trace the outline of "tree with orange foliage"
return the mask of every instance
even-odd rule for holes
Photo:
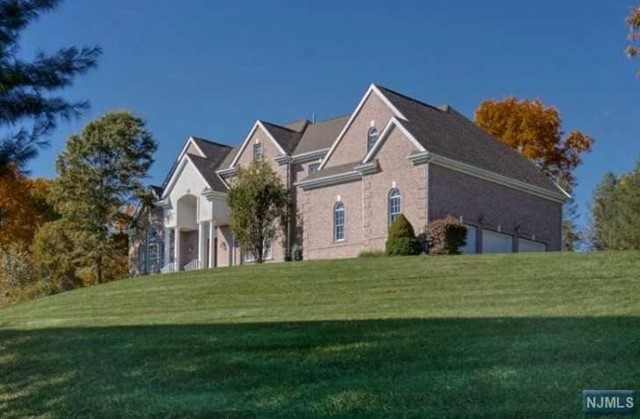
[[[477,125],[507,145],[517,150],[525,157],[532,161],[551,178],[570,191],[576,184],[576,180],[573,170],[582,163],[582,154],[591,150],[595,139],[578,131],[573,131],[566,135],[562,132],[562,121],[557,109],[543,105],[539,100],[518,100],[513,96],[502,101],[490,100],[483,102],[477,109],[475,113],[475,121]]]
[[[14,170],[0,177],[0,246],[6,246],[10,244],[19,244],[27,246],[31,243],[36,232],[41,225],[58,217],[52,207],[48,202],[48,197],[53,188],[53,182],[45,179],[30,179],[16,170]]]
[[[629,15],[626,19],[626,22],[629,27],[629,31],[628,38],[630,43],[626,49],[625,52],[629,58],[634,58],[640,55],[640,6],[634,6],[631,10]],[[638,74],[640,77],[640,70]]]

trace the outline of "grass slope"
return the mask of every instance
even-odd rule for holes
[[[389,258],[279,264],[222,269],[133,279],[70,292],[0,310],[0,417],[46,416],[226,416],[230,417],[301,416],[485,416],[581,416],[580,390],[590,388],[638,389],[640,381],[640,252],[621,253]]]

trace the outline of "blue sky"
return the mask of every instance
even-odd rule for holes
[[[70,45],[99,45],[105,50],[98,69],[79,79],[64,95],[70,99],[89,99],[92,108],[77,121],[61,126],[51,138],[51,146],[29,165],[32,176],[55,176],[55,157],[63,148],[67,137],[107,110],[129,109],[144,117],[160,146],[149,182],[160,183],[188,136],[196,135],[234,145],[242,141],[256,118],[282,123],[316,114],[319,120],[351,112],[372,81],[436,105],[447,103],[470,117],[483,100],[510,96],[541,100],[560,109],[566,131],[578,129],[598,139],[594,149],[577,172],[579,184],[575,194],[584,214],[593,189],[605,171],[629,171],[640,156],[640,82],[634,75],[640,61],[631,62],[623,56],[627,31],[623,22],[633,1],[545,1],[525,2],[513,1],[320,1],[216,2],[205,0],[133,0],[87,1],[69,0],[28,28],[22,39],[22,54],[27,58],[40,49],[47,51]]]

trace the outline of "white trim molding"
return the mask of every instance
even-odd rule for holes
[[[412,155],[408,158],[416,165],[428,163],[433,164],[458,172],[514,189],[552,201],[562,203],[569,199],[570,195],[560,188],[557,193],[541,187],[524,182],[461,162],[426,151]]]
[[[375,84],[371,84],[364,95],[354,111],[341,131],[336,139],[335,139],[326,156],[323,160],[319,169],[322,170],[340,142],[361,110],[369,96],[374,93],[388,106],[396,117],[406,121],[407,119],[388,99]]]
[[[163,192],[162,198],[167,197],[170,193],[178,178],[181,174],[188,161],[190,163],[198,174],[200,178],[209,189],[211,186],[191,159],[188,154],[185,154],[176,169],[173,173]]]
[[[285,155],[287,154],[281,146],[266,128],[260,120],[257,120],[248,134],[233,160],[229,168],[234,168],[236,165],[240,157],[243,153],[250,140],[254,133],[258,128],[262,129],[267,137],[273,142],[281,154]]]
[[[294,186],[298,186],[305,190],[315,189],[316,188],[333,185],[350,181],[359,180],[362,176],[360,172],[356,170],[346,172],[309,180],[305,180],[295,183]]]
[[[326,155],[330,148],[325,148],[323,149],[315,150],[308,152],[291,156],[291,163],[304,163],[321,159]]]
[[[235,167],[232,167],[224,169],[218,170],[215,172],[222,178],[226,178],[235,175],[237,171],[237,168]]]
[[[180,161],[188,149],[190,144],[193,144],[198,151],[201,155],[200,157],[206,157],[205,153],[202,150],[195,141],[194,137],[190,136],[185,143],[185,144],[182,149],[178,156],[177,161]]]
[[[375,144],[367,154],[362,161],[362,165],[368,163],[378,152],[381,148],[384,142],[390,134],[395,126],[396,127],[401,130],[405,137],[421,152],[425,152],[427,150],[417,140],[402,124],[396,117],[392,117],[387,124],[383,130]]]

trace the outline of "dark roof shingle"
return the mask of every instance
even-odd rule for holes
[[[406,117],[408,121],[400,121],[405,128],[420,142],[427,151],[483,169],[555,192],[559,192],[559,188],[531,162],[522,156],[515,150],[502,143],[488,134],[466,117],[450,107],[434,107],[383,87],[377,86],[392,104]]]
[[[305,130],[298,144],[293,153],[295,155],[302,154],[318,150],[329,148],[342,130],[349,118],[349,115],[347,115],[308,125]]]

